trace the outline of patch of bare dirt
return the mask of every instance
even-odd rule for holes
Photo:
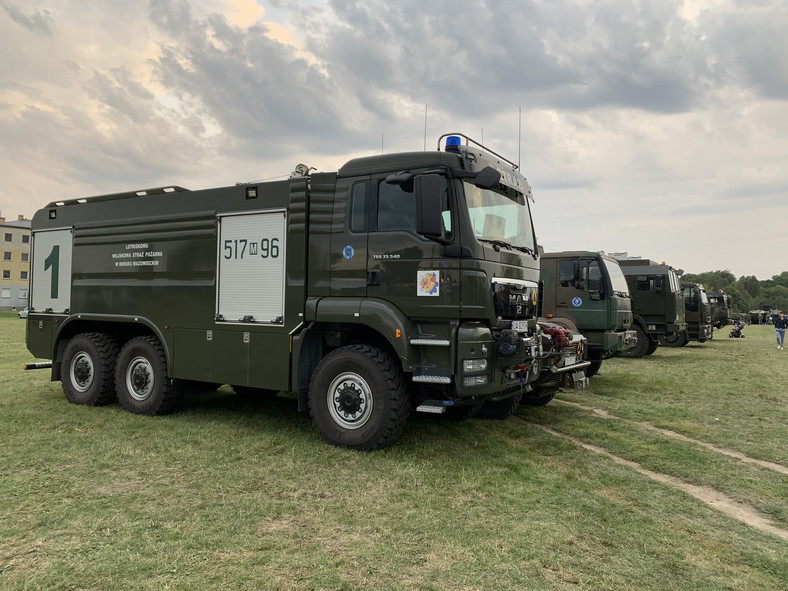
[[[606,456],[615,462],[626,466],[655,481],[682,491],[715,509],[756,529],[773,534],[788,541],[788,531],[776,526],[768,519],[752,508],[736,501],[724,494],[709,487],[693,485],[673,477],[648,470],[637,463],[617,456],[601,447],[583,442],[575,438],[539,424],[527,422],[532,426],[558,437],[564,438],[583,448],[598,454]]]
[[[624,419],[611,414],[604,410],[589,406],[571,402],[558,400],[554,400],[554,403],[562,404],[582,409],[593,413],[603,418],[622,421],[631,422],[640,426],[660,433],[669,438],[695,444],[715,452],[783,474],[788,475],[788,467],[779,464],[750,457],[740,452],[719,447],[709,443],[694,439],[673,431],[658,427],[648,422],[635,422]]]

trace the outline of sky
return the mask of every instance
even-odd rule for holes
[[[669,263],[690,273],[719,270],[766,279],[788,270],[788,4],[780,0],[141,0],[0,0],[0,214],[10,220],[31,215],[51,201],[172,185],[198,189],[288,176],[298,162],[328,173],[355,156],[436,148],[439,135],[460,131],[519,164],[534,191],[533,218],[539,242],[548,251],[575,249],[627,253]]]

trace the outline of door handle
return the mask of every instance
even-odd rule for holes
[[[382,276],[382,271],[378,269],[369,270],[367,274],[367,286],[377,286],[381,284]]]

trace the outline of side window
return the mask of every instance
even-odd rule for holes
[[[637,291],[651,291],[651,284],[650,280],[648,276],[637,276]]]
[[[605,288],[604,279],[598,261],[594,260],[589,262],[587,270],[588,275],[587,286],[587,290],[597,292],[601,295],[604,294]]]
[[[574,261],[569,260],[565,260],[560,262],[560,285],[563,287],[569,287],[573,283],[574,277]]]
[[[378,190],[377,229],[383,231],[402,230],[415,232],[415,198],[412,183],[408,183],[404,185],[388,184],[384,182],[379,182]]]
[[[353,232],[364,232],[366,229],[367,195],[368,181],[362,181],[354,184],[352,189],[350,207],[350,230]]]

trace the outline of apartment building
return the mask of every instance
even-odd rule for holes
[[[0,217],[0,251],[2,255],[0,266],[2,273],[0,280],[0,309],[21,309],[28,306],[31,242],[31,221],[20,215],[16,221],[6,221],[5,217]]]

